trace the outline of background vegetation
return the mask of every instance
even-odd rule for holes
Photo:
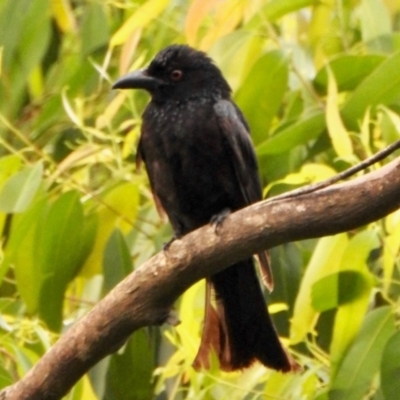
[[[202,0],[186,1],[146,0],[0,0],[0,313],[0,389],[21,378],[61,334],[128,273],[156,252],[171,235],[170,228],[156,214],[145,174],[134,169],[135,147],[140,128],[140,116],[149,97],[145,93],[111,92],[111,82],[129,70],[145,66],[160,49],[171,43],[187,43],[208,52],[223,71],[233,89],[234,97],[250,123],[267,195],[273,195],[332,175],[356,163],[400,137],[400,3],[396,0]],[[267,299],[281,336],[304,369],[301,373],[284,375],[257,365],[240,373],[221,373],[216,365],[208,372],[196,373],[190,367],[199,343],[203,304],[203,282],[189,289],[176,306],[183,323],[176,328],[166,326],[138,331],[121,351],[100,363],[76,385],[66,399],[293,399],[396,399],[400,390],[400,333],[397,326],[400,301],[400,211],[359,230],[330,237],[290,244],[271,250],[277,288]]]

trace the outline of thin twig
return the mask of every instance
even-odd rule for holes
[[[274,202],[284,200],[301,196],[323,189],[336,183],[342,180],[346,179],[359,172],[384,159],[397,150],[400,149],[400,140],[398,140],[377,153],[354,166],[326,180],[297,189],[281,195],[279,195],[267,200],[269,202]]]

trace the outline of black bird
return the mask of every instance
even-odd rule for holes
[[[119,79],[112,87],[122,89],[146,89],[152,97],[143,115],[143,123],[137,153],[138,163],[144,161],[157,207],[164,209],[174,230],[175,237],[179,237],[208,223],[228,210],[235,211],[262,199],[262,194],[256,159],[249,133],[249,128],[241,112],[231,99],[231,89],[220,71],[206,54],[184,45],[171,45],[158,53],[147,68],[129,74]],[[256,359],[266,366],[285,372],[296,369],[296,363],[282,346],[272,323],[256,273],[253,260],[249,258],[207,278],[207,286],[205,320],[200,348],[194,362],[194,368],[209,367],[209,354],[211,350],[215,351],[219,359],[221,369],[229,371],[247,367]],[[266,253],[260,253],[259,257],[262,272],[268,285],[273,286]],[[215,292],[216,309],[211,303],[211,290]]]

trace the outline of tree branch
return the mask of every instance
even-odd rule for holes
[[[226,219],[216,235],[212,226],[205,226],[172,243],[167,252],[158,253],[120,283],[84,317],[74,325],[28,373],[24,378],[0,393],[0,400],[58,400],[94,365],[101,359],[116,350],[136,330],[145,326],[161,324],[165,321],[175,300],[188,288],[197,281],[257,252],[286,242],[329,235],[353,229],[383,217],[400,207],[400,159],[396,159],[385,167],[348,182],[329,187],[319,191],[276,201],[263,201],[232,214]]]

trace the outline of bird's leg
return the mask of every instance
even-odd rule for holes
[[[181,238],[182,236],[182,230],[179,226],[179,229],[175,229],[174,227],[174,234],[171,238],[170,240],[163,244],[163,251],[168,251],[169,249],[169,248],[174,241]]]
[[[160,326],[164,324],[168,324],[173,326],[177,326],[181,323],[175,310],[170,307],[172,306],[167,306],[159,308],[158,308],[152,311],[152,312],[151,316],[153,320],[152,319],[151,325],[155,325]]]
[[[215,232],[218,236],[219,232],[219,229],[222,225],[225,219],[231,214],[231,210],[227,208],[224,208],[220,213],[216,214],[211,218],[210,223],[212,226],[213,224],[215,228]]]
[[[164,243],[163,246],[163,251],[168,251],[169,249],[169,248],[174,241],[180,238],[180,236],[177,236],[175,233],[171,238],[171,239]]]

